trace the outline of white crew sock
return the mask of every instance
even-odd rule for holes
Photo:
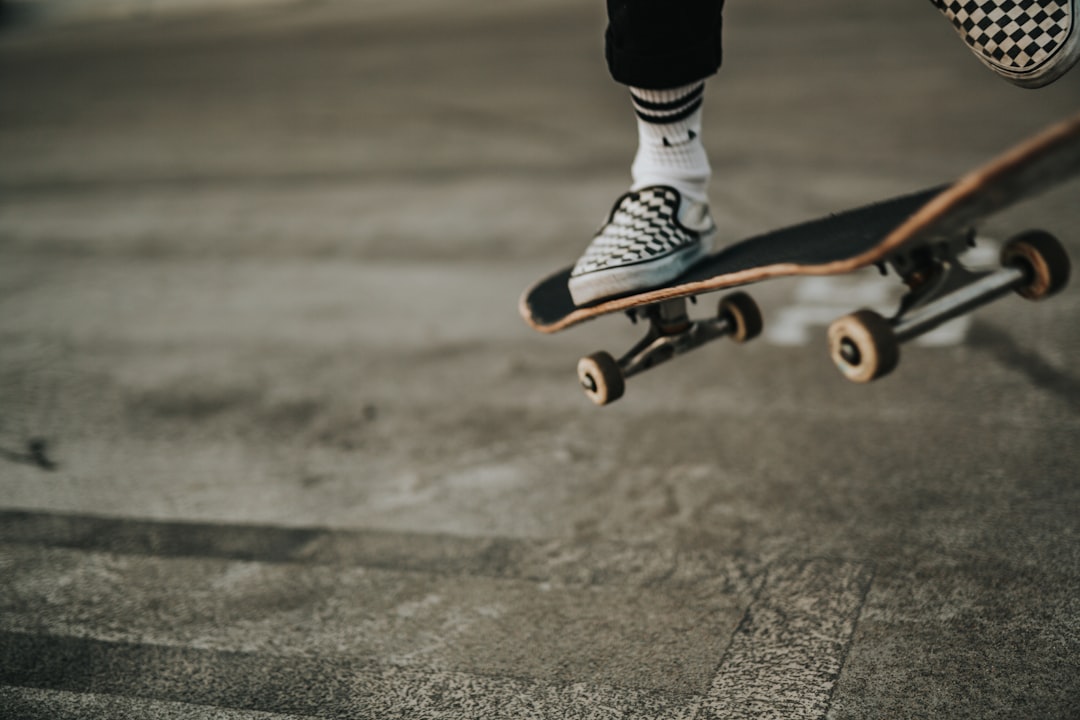
[[[630,87],[630,91],[635,111],[638,117],[639,147],[631,169],[634,190],[654,185],[669,185],[675,187],[686,198],[699,202],[707,202],[707,186],[712,172],[701,138],[702,103],[705,82],[699,82],[668,90],[649,90]]]

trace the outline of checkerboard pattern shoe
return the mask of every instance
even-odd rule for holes
[[[1022,87],[1033,88],[1045,86],[1062,75],[1080,59],[1080,32],[1075,25],[1080,0],[930,0],[950,21],[967,44],[981,61],[999,75]]]
[[[684,201],[677,189],[665,186],[653,186],[625,194],[616,203],[608,219],[574,267],[569,282],[570,293],[575,303],[580,306],[606,298],[664,284],[679,276],[710,251],[716,235],[716,228],[704,203]]]

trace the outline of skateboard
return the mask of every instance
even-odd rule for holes
[[[763,325],[760,311],[750,296],[740,290],[720,299],[716,315],[692,321],[686,305],[698,296],[780,277],[847,274],[875,264],[886,275],[889,267],[908,288],[891,318],[863,309],[835,320],[828,329],[829,355],[846,379],[865,383],[890,373],[899,363],[899,344],[920,336],[947,321],[1015,291],[1027,299],[1040,300],[1060,291],[1068,282],[1071,262],[1060,241],[1044,230],[1030,230],[1014,236],[1002,247],[1000,268],[984,271],[969,270],[957,258],[974,243],[976,223],[988,216],[1061,183],[1080,172],[1080,115],[1076,115],[1026,140],[950,184],[919,191],[770,232],[735,243],[711,255],[669,284],[579,307],[568,293],[569,266],[539,281],[522,293],[518,311],[533,329],[550,334],[610,313],[625,312],[633,322],[648,321],[648,334],[618,359],[602,351],[580,359],[577,374],[587,395],[600,406],[624,395],[626,379],[722,336],[744,343],[760,333]]]

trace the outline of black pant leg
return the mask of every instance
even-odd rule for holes
[[[665,89],[687,84],[714,74],[720,66],[722,58],[721,37],[723,0],[607,0],[609,22],[606,34],[606,56],[611,74],[618,83],[649,89]]]

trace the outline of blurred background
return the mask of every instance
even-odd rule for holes
[[[717,343],[629,382],[627,398],[600,410],[583,398],[573,372],[579,355],[628,349],[641,331],[615,315],[552,337],[531,332],[517,315],[517,296],[535,279],[574,261],[627,183],[637,134],[626,91],[609,80],[603,60],[604,4],[567,0],[5,0],[0,7],[0,322],[0,706],[14,716],[381,717],[1076,717],[1080,710],[1080,547],[1077,530],[1080,418],[1078,289],[1037,305],[1009,297],[904,348],[900,369],[874,386],[850,386],[830,365],[823,336],[829,320],[863,306],[892,307],[898,284],[876,274],[765,283],[752,291],[765,313],[766,334],[746,347]],[[728,2],[724,66],[707,88],[704,137],[713,162],[712,207],[723,236],[734,239],[947,181],[1080,108],[1080,70],[1041,91],[1019,91],[983,69],[929,2]],[[1075,180],[986,222],[972,262],[993,262],[996,246],[1020,229],[1049,228],[1080,258],[1078,186]]]

